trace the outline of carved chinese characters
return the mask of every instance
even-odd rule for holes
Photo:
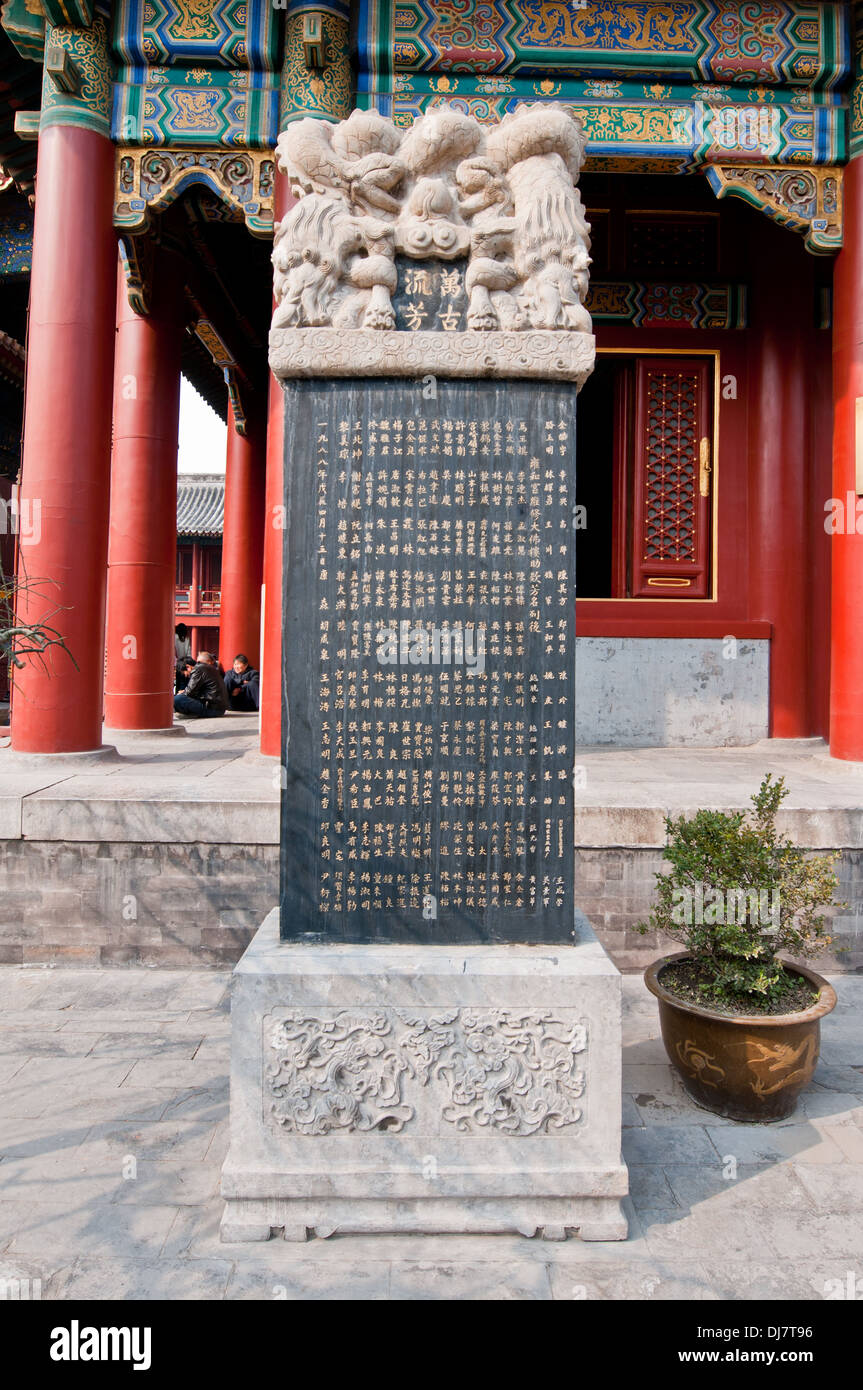
[[[283,934],[346,941],[570,941],[573,927],[574,605],[572,513],[575,390],[570,386],[440,381],[430,399],[409,383],[295,384],[287,388],[286,411],[291,507],[285,608],[287,623],[285,694],[288,784],[283,803]],[[300,508],[300,497],[314,497],[314,508]]]

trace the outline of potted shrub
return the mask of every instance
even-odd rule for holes
[[[801,1091],[810,1082],[818,1059],[821,1019],[835,1007],[836,995],[829,983],[809,968],[780,959],[779,952],[806,958],[830,943],[822,910],[834,902],[837,852],[811,856],[777,832],[775,817],[786,792],[784,779],[766,775],[748,813],[700,810],[692,817],[665,818],[668,843],[662,855],[672,868],[656,874],[657,904],[648,922],[639,924],[638,931],[661,930],[686,949],[656,962],[645,971],[645,984],[658,999],[663,1040],[671,1062],[691,1098],[701,1106],[735,1120],[773,1123],[791,1114]]]

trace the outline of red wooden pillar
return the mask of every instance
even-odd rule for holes
[[[863,160],[858,156],[849,163],[844,172],[845,223],[843,248],[835,263],[833,307],[833,391],[834,413],[833,458],[833,497],[843,504],[838,514],[842,519],[832,537],[830,751],[835,758],[863,761],[863,554],[863,521],[858,535],[856,519],[857,493],[863,493]]]
[[[123,270],[119,271],[117,289],[117,333],[114,384],[114,431],[108,571],[105,707],[105,724],[112,729],[161,729],[173,726],[173,615],[176,560],[176,509],[181,340],[180,278],[170,258],[159,257],[153,274],[153,300],[150,314],[142,318],[130,308]]]
[[[190,613],[200,613],[202,580],[201,571],[201,547],[199,542],[195,541],[192,548],[192,577],[190,591]],[[192,628],[193,655],[197,655],[196,637],[199,633],[199,628]]]
[[[254,415],[249,418],[246,437],[237,432],[233,410],[229,406],[221,578],[220,630],[219,646],[222,663],[227,671],[237,653],[244,653],[252,666],[258,667],[260,659],[261,589],[263,571],[266,440],[264,429]]]
[[[809,503],[809,442],[808,437],[806,349],[814,333],[814,305],[811,278],[803,242],[766,224],[759,240],[764,249],[764,272],[755,302],[750,351],[750,585],[753,617],[770,621],[774,627],[770,647],[770,737],[804,738],[811,735],[809,702],[809,598],[808,559],[812,518]]]
[[[263,646],[261,672],[261,705],[260,752],[272,756],[281,756],[282,613],[282,548],[284,532],[284,483],[283,460],[284,438],[284,395],[280,382],[271,374],[269,380],[269,398],[266,447],[266,493],[265,498]],[[280,221],[294,204],[286,177],[277,171],[275,178],[274,198],[275,218]]]
[[[32,753],[86,752],[102,747],[102,697],[117,246],[113,229],[114,151],[110,139],[97,131],[67,124],[44,127],[39,137],[28,350],[22,478],[22,514],[40,518],[21,539],[19,579],[25,575],[31,586],[19,596],[18,617],[20,623],[44,621],[61,632],[70,653],[50,648],[42,664],[31,656],[16,674],[12,742],[14,751]]]

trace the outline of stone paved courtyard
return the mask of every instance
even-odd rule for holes
[[[637,976],[624,977],[624,1155],[631,1168],[630,1237],[626,1243],[547,1242],[516,1237],[338,1237],[306,1244],[224,1245],[219,1242],[219,1172],[228,1139],[229,974],[225,972],[83,970],[5,967],[0,972],[0,1279],[40,1279],[42,1299],[639,1299],[823,1299],[849,1287],[849,1272],[863,1294],[863,978],[834,977],[840,1007],[823,1022],[822,1062],[792,1121],[764,1128],[723,1122],[692,1106],[674,1081],[659,1039],[656,1005]]]

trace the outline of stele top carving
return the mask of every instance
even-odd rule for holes
[[[396,258],[466,260],[467,323],[469,331],[558,330],[590,334],[592,321],[584,305],[588,287],[590,231],[577,185],[586,140],[581,122],[561,105],[521,105],[496,125],[488,126],[450,106],[432,110],[406,130],[374,111],[357,110],[337,126],[309,118],[296,122],[278,137],[277,157],[299,201],[276,228],[273,254],[275,297],[274,330],[320,327],[391,330],[397,326],[392,300],[397,284]]]

